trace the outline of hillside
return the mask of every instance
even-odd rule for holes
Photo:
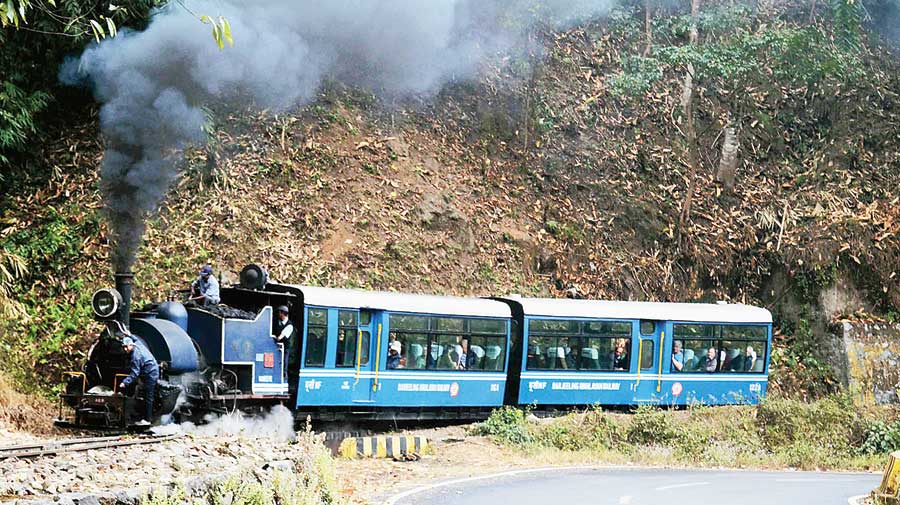
[[[210,262],[227,282],[250,261],[265,265],[275,279],[317,285],[465,295],[517,294],[676,301],[723,299],[764,305],[775,312],[783,336],[778,363],[800,362],[805,374],[785,373],[776,378],[789,388],[829,389],[833,379],[812,352],[828,320],[861,310],[894,319],[900,306],[900,192],[898,102],[900,75],[896,50],[876,32],[863,31],[850,63],[862,71],[838,77],[826,73],[799,81],[779,74],[775,59],[766,59],[754,74],[712,74],[697,83],[694,110],[698,169],[692,174],[691,142],[680,104],[684,68],[667,62],[665,48],[687,47],[684,11],[659,9],[651,21],[653,47],[662,49],[652,82],[621,92],[622,75],[631,75],[633,56],[648,55],[644,15],[639,7],[621,7],[609,17],[562,31],[535,31],[546,50],[486,60],[479,80],[450,83],[435,97],[383,98],[330,80],[309,105],[286,114],[213,106],[210,145],[186,150],[179,179],[149,227],[136,267],[138,300],[149,301],[187,284],[201,262]],[[0,245],[25,259],[29,272],[14,288],[31,318],[0,333],[2,368],[28,387],[56,382],[61,371],[81,362],[93,334],[86,301],[94,289],[112,281],[97,181],[102,150],[96,106],[79,94],[53,115],[51,133],[36,155],[47,172],[24,175],[16,190],[0,197]],[[789,47],[805,32],[825,37],[834,31],[826,12],[812,25],[788,3],[749,20],[726,6],[706,5],[700,37],[702,48],[736,51],[730,31]],[[727,127],[737,123],[740,143],[733,183],[717,174]],[[689,187],[694,186],[689,214],[678,226]],[[740,76],[739,92],[730,82]]]

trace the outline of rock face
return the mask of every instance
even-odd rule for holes
[[[312,433],[300,433],[286,438],[283,431],[261,437],[245,432],[230,434],[218,432],[199,432],[157,444],[138,445],[69,453],[36,459],[16,459],[0,460],[0,496],[12,497],[17,505],[33,505],[51,503],[59,505],[136,505],[148,496],[177,491],[193,497],[204,496],[225,480],[259,474],[255,482],[262,482],[266,476],[275,472],[315,471],[312,461],[328,452],[319,438]]]
[[[844,345],[846,356],[846,367],[844,371],[844,378],[851,391],[856,391],[862,401],[869,404],[899,404],[898,390],[900,386],[900,324],[870,323],[856,323],[844,322],[834,328]]]
[[[430,193],[425,195],[416,209],[416,213],[419,220],[426,228],[434,230],[449,229],[465,222],[465,218],[461,212],[454,206],[449,196],[434,193]]]

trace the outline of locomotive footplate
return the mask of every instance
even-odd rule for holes
[[[64,393],[60,395],[60,410],[59,415],[55,422],[56,426],[64,426],[119,429],[126,428],[129,423],[129,413],[133,412],[137,402],[136,398],[120,395],[68,394]],[[64,417],[63,412],[64,405],[68,407],[72,414],[71,418]]]

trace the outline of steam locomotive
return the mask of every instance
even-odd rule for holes
[[[145,399],[141,388],[128,395],[115,390],[128,371],[130,358],[122,349],[122,338],[128,334],[150,351],[160,365],[161,377],[153,404],[156,424],[171,418],[198,419],[209,413],[262,410],[281,404],[293,410],[297,419],[328,421],[367,420],[480,419],[501,405],[529,405],[552,409],[591,405],[664,405],[757,403],[765,394],[772,334],[772,314],[762,308],[738,304],[669,303],[525,298],[517,295],[488,298],[467,298],[337,289],[270,282],[264,268],[250,264],[241,270],[239,283],[221,288],[221,305],[195,308],[172,300],[131,311],[132,273],[116,273],[115,289],[99,289],[92,298],[93,315],[106,326],[90,350],[83,370],[66,373],[57,424],[82,428],[126,428],[140,419]],[[273,340],[274,307],[287,306],[296,331],[286,347]]]

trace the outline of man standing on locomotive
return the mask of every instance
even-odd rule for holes
[[[294,330],[293,325],[289,318],[289,310],[287,306],[283,305],[277,308],[277,316],[275,320],[273,336],[274,342],[288,346]]]
[[[284,375],[286,375],[289,368],[295,361],[295,356],[293,350],[294,346],[291,345],[291,338],[294,332],[294,327],[289,317],[289,308],[284,305],[280,305],[276,311],[277,315],[274,322],[274,328],[272,337],[276,344],[281,344],[286,352],[283,355],[287,362],[283,365],[284,369]]]
[[[191,283],[191,296],[188,300],[193,300],[205,306],[218,304],[220,301],[220,289],[218,281],[212,274],[212,266],[207,264],[203,266],[200,270],[198,278]]]
[[[144,383],[144,392],[146,403],[144,417],[135,425],[142,426],[147,426],[151,424],[155,392],[157,383],[159,379],[159,368],[155,359],[145,347],[138,345],[132,337],[125,336],[122,340],[123,349],[129,354],[131,359],[129,375],[118,385],[119,390],[124,391],[136,381],[138,377],[142,378]]]

